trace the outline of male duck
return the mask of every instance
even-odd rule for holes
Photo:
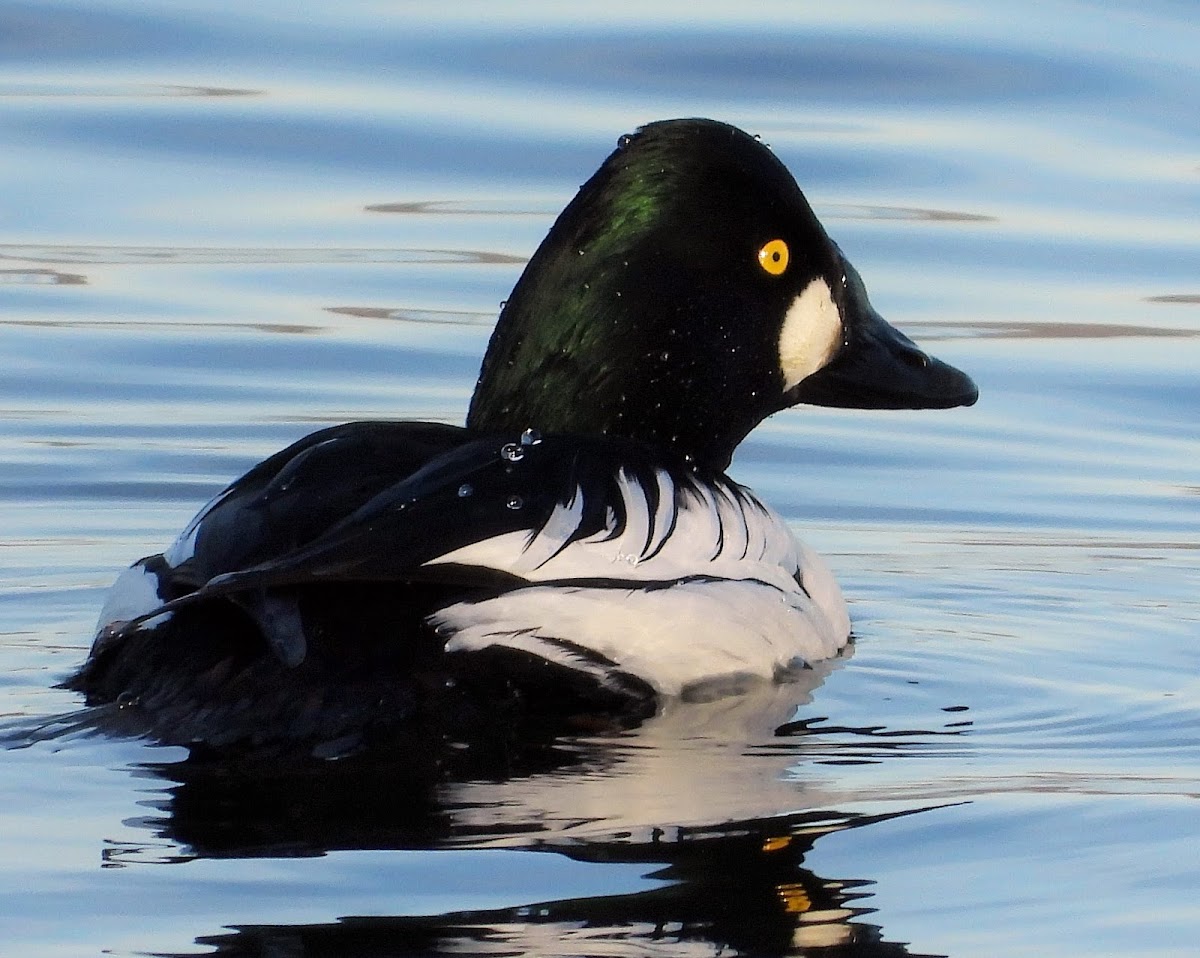
[[[411,725],[440,710],[472,709],[482,722],[501,704],[571,712],[645,713],[660,696],[718,694],[750,679],[770,679],[837,653],[850,635],[847,608],[827,568],[767,505],[723,474],[740,440],[766,416],[797,403],[879,408],[945,408],[974,403],[978,392],[967,375],[925,354],[873,311],[859,276],[826,234],[786,167],[758,140],[721,122],[689,119],[655,122],[625,138],[557,219],[501,311],[463,428],[422,422],[355,422],[316,432],[256,466],[207,505],[167,551],[141,560],[119,578],[105,604],[89,659],[67,683],[95,703],[120,701],[160,739],[187,744],[356,741],[365,732]]]

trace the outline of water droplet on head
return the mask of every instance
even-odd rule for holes
[[[623,149],[630,145],[634,138],[632,134],[622,134],[617,141],[617,145],[619,149]]]
[[[502,312],[506,308],[508,304],[508,300],[500,300],[499,308]]]
[[[472,485],[468,483],[464,483],[457,489],[457,495],[461,498],[465,498],[472,495],[474,490]]]
[[[514,494],[509,496],[506,502],[507,508],[511,510],[518,510],[522,508],[524,504],[523,498],[518,495]]]
[[[139,703],[139,698],[131,692],[123,692],[116,698],[116,704],[119,709],[125,709],[137,706]]]
[[[664,362],[668,361],[670,358],[670,353],[668,350],[664,350],[659,354],[659,359]]]
[[[501,458],[510,462],[519,462],[524,456],[524,451],[519,444],[510,442],[503,445],[500,451]]]
[[[542,436],[538,430],[531,428],[527,428],[522,432],[519,443],[523,446],[531,446],[539,444],[542,440]]]

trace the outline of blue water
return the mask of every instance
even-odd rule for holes
[[[661,116],[712,115],[762,135],[793,172],[887,317],[980,384],[977,407],[933,414],[794,409],[769,420],[742,445],[732,473],[782,512],[837,571],[856,620],[854,654],[797,687],[670,709],[629,735],[564,740],[505,769],[452,767],[432,795],[410,795],[397,768],[340,766],[315,780],[255,784],[190,768],[181,749],[64,733],[0,753],[0,953],[13,956],[529,954],[1194,955],[1200,928],[1200,387],[1200,24],[1190,3],[681,4],[482,5],[61,2],[0,3],[0,716],[24,728],[79,707],[76,696],[51,687],[83,659],[106,586],[130,560],[162,548],[211,494],[256,461],[324,423],[375,417],[461,421],[496,310],[556,213],[626,131]]]

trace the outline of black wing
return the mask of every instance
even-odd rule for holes
[[[174,546],[166,551],[172,587],[178,595],[198,590],[217,577],[268,562],[308,546],[377,495],[412,475],[432,460],[469,442],[469,433],[460,427],[420,422],[356,422],[331,427],[309,435],[255,466],[223,491],[195,517]]]
[[[501,455],[506,446],[519,450],[520,442],[475,437],[460,427],[414,422],[361,422],[332,427],[312,434],[254,467],[211,501],[163,555],[142,561],[156,573],[162,605],[98,634],[94,655],[164,613],[215,599],[228,599],[250,616],[276,656],[287,666],[297,666],[307,655],[308,638],[299,603],[300,589],[315,583],[373,583],[421,578],[420,563],[469,535],[488,535],[523,527],[534,511],[508,508],[512,496],[496,492],[496,478],[507,479]],[[437,567],[423,576],[427,581],[479,587],[498,577],[490,571]],[[553,507],[542,495],[541,505]]]
[[[621,505],[614,479],[621,468],[648,481],[657,463],[653,453],[638,443],[604,438],[483,436],[461,428],[427,423],[352,423],[315,433],[255,467],[203,510],[173,549],[192,552],[172,567],[180,585],[208,595],[340,581],[379,582],[396,580],[457,581],[471,572],[442,564],[426,568],[425,563],[477,541],[516,531],[537,532],[555,508],[581,489],[586,507],[577,535],[588,535],[605,525],[608,512]]]
[[[166,612],[212,599],[228,598],[252,617],[277,657],[291,667],[306,657],[307,641],[298,598],[306,588],[325,585],[399,582],[478,590],[509,589],[523,581],[511,573],[487,567],[428,562],[475,542],[513,532],[538,533],[558,505],[578,494],[585,505],[573,535],[581,538],[609,526],[622,501],[615,480],[620,470],[640,475],[650,489],[657,458],[641,444],[603,438],[482,436],[460,428],[426,423],[353,423],[314,433],[256,467],[208,504],[164,557],[159,594],[169,598],[162,606],[124,624],[115,635],[123,634]],[[616,535],[625,516],[616,515]]]

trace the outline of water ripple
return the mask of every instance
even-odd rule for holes
[[[15,98],[110,99],[131,99],[193,97],[211,98],[263,96],[264,90],[231,88],[215,86],[192,86],[177,84],[118,84],[102,82],[83,84],[7,83],[0,82],[0,97]]]
[[[309,248],[229,248],[205,247],[66,245],[10,244],[0,244],[0,259],[52,263],[141,265],[154,264],[378,264],[393,263],[446,264],[523,264],[526,258],[491,251],[444,249],[358,248],[313,247]]]

